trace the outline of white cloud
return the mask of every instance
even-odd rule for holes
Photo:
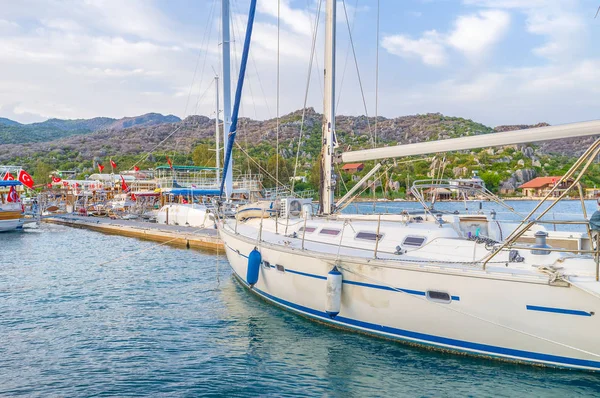
[[[385,36],[382,41],[382,46],[389,52],[396,55],[404,57],[417,57],[421,59],[423,63],[432,66],[443,66],[446,62],[446,51],[443,45],[443,41],[438,32],[432,30],[424,33],[423,36],[417,39],[412,39],[405,35],[399,35]]]
[[[408,58],[417,56],[426,65],[439,67],[445,65],[448,60],[448,49],[452,48],[462,53],[470,60],[475,62],[485,57],[492,47],[504,37],[510,24],[510,15],[506,12],[498,10],[486,10],[479,13],[459,16],[454,22],[453,30],[447,33],[440,33],[435,30],[425,31],[421,37],[414,39],[402,34],[383,36],[382,45],[389,53]]]
[[[526,17],[526,31],[532,34],[545,37],[546,41],[543,45],[532,49],[533,54],[554,60],[561,60],[574,55],[584,48],[588,33],[587,34],[588,25],[578,10],[579,1],[575,0],[530,0],[526,1],[514,0],[465,0],[466,4],[484,7],[517,11],[523,13]],[[590,10],[590,21],[592,11]]]
[[[457,18],[454,25],[454,29],[449,35],[447,39],[448,44],[460,51],[464,53],[470,58],[476,58],[489,51],[493,45],[500,41],[507,31],[510,24],[510,15],[506,12],[498,10],[489,10],[474,14],[461,16]]]

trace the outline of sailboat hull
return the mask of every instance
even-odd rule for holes
[[[547,280],[521,280],[505,276],[461,275],[378,265],[376,261],[360,261],[346,260],[336,265],[344,277],[339,315],[332,318],[326,311],[327,274],[333,267],[335,260],[305,251],[262,242],[259,248],[263,259],[258,281],[250,290],[264,299],[288,310],[332,326],[345,328],[386,338],[451,351],[539,365],[600,371],[597,332],[600,328],[600,320],[594,315],[600,308],[600,299],[574,288],[549,285]],[[220,231],[229,261],[236,276],[246,287],[247,257],[257,244],[256,240],[236,234],[227,228],[220,227]],[[445,292],[451,297],[447,302],[432,301],[430,292]]]

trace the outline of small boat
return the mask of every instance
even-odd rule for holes
[[[0,181],[0,188],[9,188],[9,191],[5,193],[0,193],[0,232],[12,231],[23,228],[24,223],[23,208],[17,194],[16,199],[10,195],[16,194],[15,187],[23,184],[21,182],[13,180],[6,181]]]

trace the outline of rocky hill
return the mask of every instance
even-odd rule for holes
[[[83,174],[95,171],[95,162],[106,162],[109,157],[118,159],[122,167],[128,168],[138,161],[143,154],[150,153],[143,167],[152,167],[158,163],[165,163],[165,152],[173,153],[178,164],[193,164],[192,150],[202,143],[207,159],[201,164],[214,162],[214,120],[204,116],[190,116],[183,120],[171,115],[149,114],[136,117],[119,119],[97,118],[86,120],[64,121],[53,119],[42,123],[45,132],[56,131],[59,139],[46,135],[33,142],[0,141],[0,164],[19,164],[31,169],[40,162],[54,168],[77,170]],[[437,162],[442,161],[446,177],[464,177],[477,170],[490,187],[508,192],[536,175],[558,175],[564,172],[575,156],[583,152],[595,138],[563,140],[530,145],[468,151],[438,157]],[[340,151],[373,147],[374,140],[377,146],[404,144],[542,126],[547,124],[489,127],[471,120],[434,113],[393,118],[367,118],[363,116],[337,116],[336,123]],[[277,123],[275,119],[260,121],[242,118],[238,122],[237,140],[264,169],[275,170],[275,147]],[[310,108],[305,110],[302,145],[300,151],[300,173],[314,174],[311,170],[320,151],[322,116]],[[280,157],[289,169],[293,168],[302,122],[302,111],[296,111],[280,118]],[[432,177],[441,166],[434,162],[423,161],[408,165],[394,167],[390,178],[401,181]],[[255,165],[246,161],[240,151],[236,151],[236,164],[251,168]],[[27,127],[32,125],[0,127],[0,140],[5,129]],[[596,176],[587,182],[600,185],[600,168]]]
[[[65,137],[83,135],[102,130],[120,130],[135,126],[151,126],[161,124],[179,122],[181,119],[173,115],[169,115],[165,116],[157,113],[151,113],[134,117],[127,117],[120,119],[116,119],[104,117],[98,117],[90,119],[77,119],[73,120],[51,119],[43,122],[27,124],[23,124],[4,118],[0,118],[0,144],[20,144],[34,142],[45,142],[58,140]]]

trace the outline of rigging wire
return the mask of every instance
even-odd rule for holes
[[[342,70],[341,80],[340,81],[339,90],[337,94],[337,98],[336,109],[339,108],[340,101],[341,101],[344,84],[347,69],[349,54],[350,56],[351,45],[349,40],[347,47],[345,59],[344,62],[344,66]],[[354,8],[354,12],[353,14],[351,30],[354,31],[354,28],[356,19],[356,15],[358,0],[355,1]]]
[[[240,149],[245,156],[257,166],[259,170],[263,172],[277,184],[279,184],[283,187],[285,186],[272,175],[253,158],[251,156],[238,142],[235,142],[236,146]]]
[[[296,180],[299,156],[303,135],[307,104],[313,65],[313,60],[315,60],[315,54],[316,40],[318,32],[319,21],[321,12],[322,0],[319,0],[315,16],[315,20],[311,48],[311,53],[309,59],[307,79],[305,90],[301,122],[295,161],[293,178],[291,184],[291,190],[293,194]]]
[[[376,31],[376,54],[375,77],[375,115],[374,138],[374,146],[378,145],[377,144],[378,132],[378,106],[379,98],[378,100],[379,86],[379,51],[380,29],[380,0],[377,0],[377,8]]]
[[[213,0],[210,10],[208,14],[202,39],[200,43],[200,47],[197,58],[192,80],[183,113],[184,119],[187,114],[190,100],[196,78],[201,56],[204,52],[204,58],[202,70],[200,77],[199,89],[201,88],[202,80],[202,76],[204,72],[204,69],[208,55],[208,47],[210,40],[212,30],[210,28],[211,24],[210,22],[213,17],[215,6],[218,0]],[[180,130],[182,129],[183,125],[180,125],[167,135],[167,137],[161,141],[149,151],[148,151],[133,164],[131,168],[146,160],[152,153],[158,147]],[[203,51],[204,43],[206,46]]]
[[[369,133],[374,147],[374,139],[370,124],[368,111],[362,82],[356,54],[355,49],[352,32],[349,21],[346,6],[345,0],[342,0],[342,3],[346,20],[349,36],[351,46],[358,79],[359,84],[365,113],[367,120],[367,124]]]
[[[277,62],[276,70],[277,68],[276,79],[276,145],[276,181],[279,181],[279,145],[280,123],[280,12],[281,0],[278,0],[277,7]],[[275,197],[278,198],[278,190],[279,184],[276,184],[275,189]]]

